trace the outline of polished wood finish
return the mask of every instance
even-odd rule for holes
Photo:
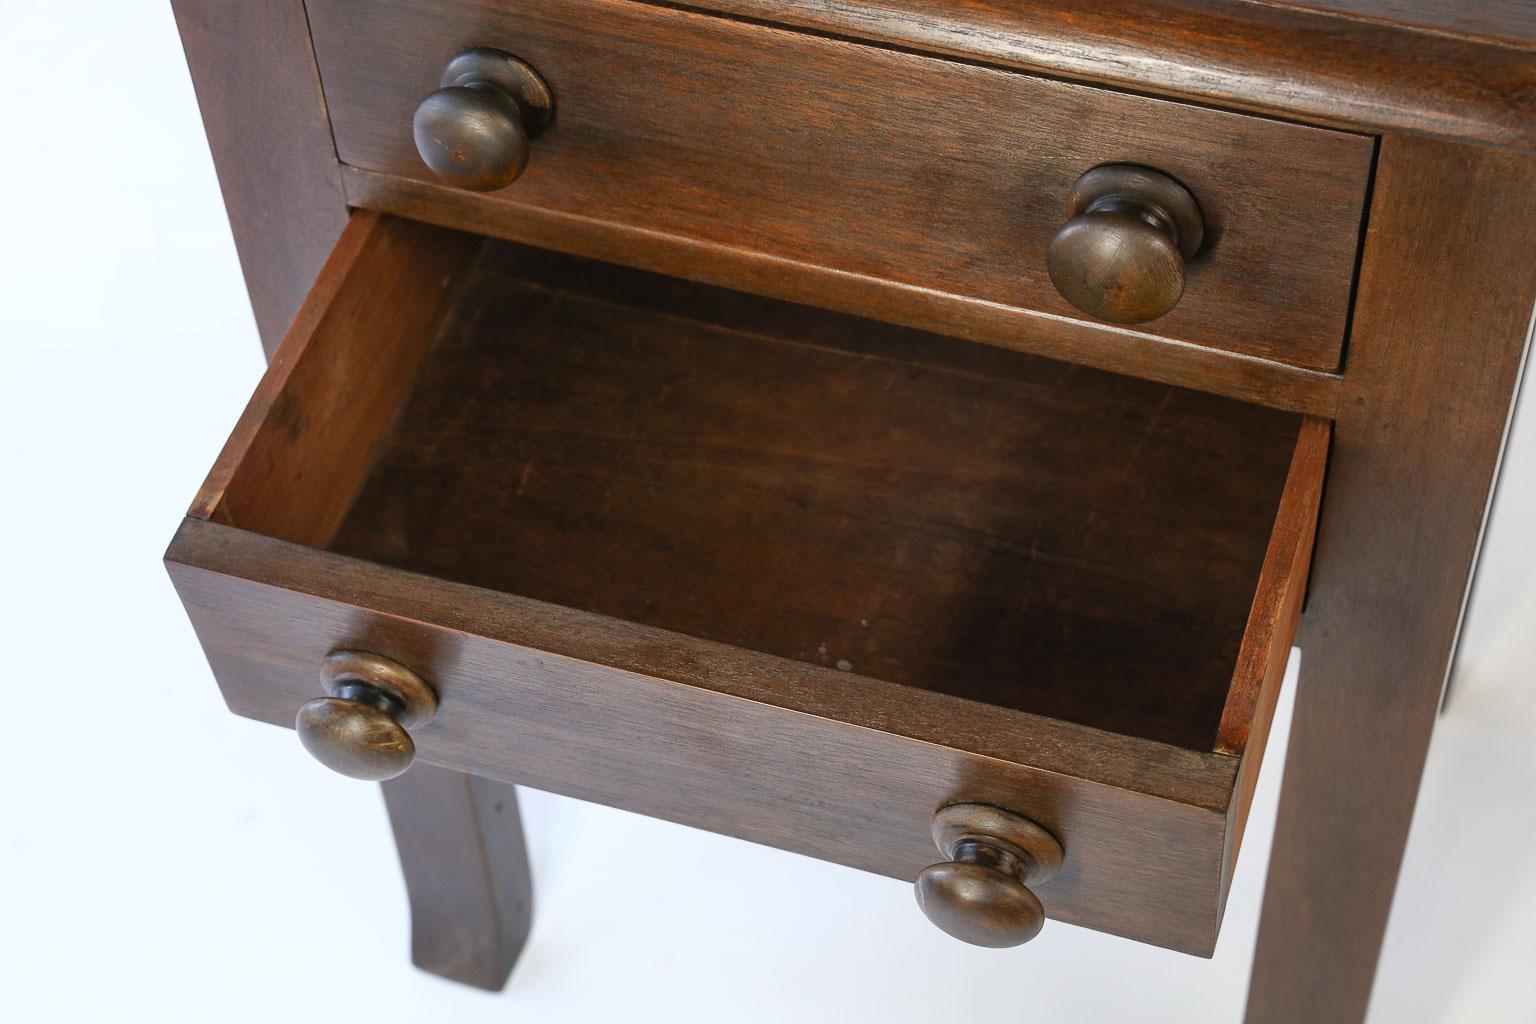
[[[331,538],[368,467],[369,457],[434,337],[434,329],[477,248],[473,240],[411,222],[392,222],[388,230],[379,230],[375,213],[355,215],[317,280],[289,334],[195,500],[192,512],[306,544],[323,545]],[[366,339],[367,358],[336,341],[338,337]]]
[[[1522,0],[1279,0],[1096,0],[1092,3],[1066,3],[1061,0],[700,0],[692,5],[747,18],[1130,89],[1358,130],[1403,132],[1527,150],[1536,149],[1536,120],[1531,117],[1530,96],[1536,85],[1536,50],[1531,45],[1531,7]],[[1343,18],[1328,7],[1374,8],[1374,17]]]
[[[1307,581],[1330,451],[1331,425],[1314,419],[1306,421],[1290,473],[1238,656],[1237,667],[1218,730],[1215,747],[1218,752],[1245,754],[1237,779],[1236,812],[1229,820],[1227,871],[1235,867],[1264,758],[1269,735],[1292,648],[1290,640],[1297,632],[1308,587],[1295,581]]]
[[[1131,162],[1159,168],[1198,194],[1212,238],[1205,257],[1190,264],[1188,290],[1175,310],[1142,328],[1146,333],[1325,371],[1337,367],[1353,282],[1363,206],[1374,148],[1371,139],[709,17],[625,0],[533,0],[495,8],[459,0],[310,0],[311,25],[342,162],[408,179],[428,176],[411,144],[411,116],[446,58],[470,42],[495,44],[536,66],[558,98],[559,115],[516,188],[472,200],[513,233],[531,211],[741,249],[838,272],[1055,316],[1079,316],[1051,284],[1044,257],[1074,182],[1096,165]],[[751,290],[752,279],[725,282]]]
[[[260,335],[268,354],[277,348],[347,221],[347,207],[341,188],[331,132],[313,56],[303,0],[171,0],[190,69]]]
[[[1074,186],[1068,209],[1069,219],[1052,239],[1047,254],[1047,268],[1058,291],[1075,306],[1097,319],[1119,324],[1139,324],[1165,316],[1178,304],[1186,288],[1186,264],[1199,254],[1204,238],[1204,223],[1196,199],[1180,183],[1154,169],[1120,164],[1102,166],[1086,173]]]
[[[489,48],[471,48],[451,59],[440,78],[440,88],[428,95],[416,109],[413,119],[413,135],[418,153],[427,166],[449,185],[478,191],[493,191],[509,186],[520,177],[528,162],[532,139],[544,130],[553,113],[553,97],[537,71],[514,56]]]
[[[1218,927],[1219,888],[1239,759],[1146,741],[560,608],[549,604],[375,565],[202,520],[187,520],[167,553],[173,578],[232,712],[285,727],[312,693],[314,661],[339,643],[381,651],[428,674],[443,698],[439,716],[418,738],[418,761],[621,808],[910,881],[935,858],[928,828],[934,809],[958,801],[1008,806],[1049,827],[1072,851],[1060,874],[1037,890],[1052,918],[1200,955],[1211,955]]]
[[[1305,588],[1296,586],[1296,581],[1307,577],[1329,456],[1331,426],[1324,420],[1310,419],[1303,423],[1296,458],[1291,464],[1273,534],[1264,561],[1238,656],[1238,667],[1217,729],[1216,750],[1235,754],[1247,749],[1256,731],[1265,731],[1279,693],[1262,687],[1283,677],[1291,646],[1276,641],[1294,635],[1301,612]]]
[[[1196,749],[1212,748],[1299,429],[1296,416],[824,313],[741,297],[618,268],[502,246],[486,250],[329,547],[343,554],[794,659]],[[708,320],[722,306],[728,325]]]
[[[408,668],[380,655],[342,649],[331,653],[322,661],[321,674],[327,696],[309,701],[299,709],[294,726],[304,747],[320,762],[343,775],[369,781],[381,781],[402,775],[411,765],[416,753],[410,730],[429,721],[435,715],[439,701],[431,686]]]
[[[936,846],[947,861],[924,868],[914,884],[918,905],[935,925],[954,937],[978,946],[1005,948],[1023,944],[1037,936],[1046,921],[1044,907],[1029,886],[1041,884],[1059,872],[1064,856],[1060,843],[1049,832],[1028,819],[999,808],[973,804],[956,804],[942,809],[934,816],[933,833]]]
[[[1327,14],[1346,15],[1416,32],[1455,34],[1500,44],[1519,44],[1536,50],[1536,8],[1524,0],[1270,0],[1279,4]]]
[[[488,248],[416,374],[416,392],[376,444],[377,460],[333,544],[368,545],[381,561],[411,562],[449,580],[260,536],[216,507],[187,522],[169,554],[171,569],[232,708],[283,725],[313,692],[313,664],[341,645],[376,652],[420,671],[442,695],[442,711],[417,738],[421,759],[510,781],[517,780],[912,880],[933,859],[927,833],[933,809],[962,801],[1010,807],[1061,835],[1073,856],[1039,892],[1053,916],[1203,954],[1214,941],[1241,758],[1209,752],[1231,678],[1246,611],[1224,628],[1186,602],[1201,600],[1173,568],[1201,558],[1203,587],[1217,587],[1227,558],[1249,565],[1231,593],[1243,610],[1267,556],[1291,463],[1303,456],[1295,417],[966,344],[618,269]],[[1131,659],[1055,666],[1038,653],[1027,672],[960,699],[946,690],[969,685],[942,655],[975,601],[1032,606],[1112,654],[1117,630],[1147,614],[1192,641],[1198,631],[1211,664],[1226,660],[1226,676],[1206,699],[1168,688],[1099,690],[1107,711],[1070,691],[1137,670]],[[1160,453],[1221,471],[1191,487],[1220,497],[1217,520],[1180,501],[1189,487],[1171,483],[1079,512],[1076,543],[1050,503],[1031,505],[1029,477],[1060,467],[1056,490],[1104,461],[1100,479],[1146,479],[1138,465],[1185,472]],[[436,431],[439,445],[470,436],[502,459],[500,480],[443,449],[450,477],[410,470],[437,406],[434,380],[474,379],[481,396],[451,413],[457,429]],[[286,406],[308,360],[375,359],[373,338],[329,317],[326,331],[295,337],[300,359],[279,359],[252,409]],[[569,543],[565,574],[551,571],[542,524],[558,521],[587,544],[636,561],[606,585]],[[1157,600],[1114,624],[1095,624],[1067,597],[1123,594],[1137,573]],[[1247,499],[1227,478],[1268,476],[1269,496],[1241,532],[1220,539]],[[848,586],[881,588],[887,606],[862,609],[869,625],[837,619]],[[709,560],[734,556],[730,579],[753,581],[725,599],[702,589]],[[773,529],[774,517],[846,548],[839,563]],[[1082,436],[1104,436],[1096,456],[1047,426],[1055,408],[1072,414]],[[746,605],[762,622],[658,600],[692,587],[701,604]],[[1157,522],[1164,541],[1140,564],[1128,534]],[[972,658],[979,667],[1002,648],[981,643],[989,616],[972,620]],[[308,454],[291,446],[269,471],[300,476]],[[793,580],[806,595],[777,586],[768,563],[805,567]],[[421,238],[422,267],[435,274],[444,243]],[[431,501],[456,511],[441,529],[418,517]],[[1162,656],[1204,680],[1201,664],[1164,643]],[[1198,544],[1180,542],[1177,515],[1204,522]],[[405,502],[384,500],[380,481],[394,479],[417,496]],[[685,521],[689,545],[664,552],[670,522]],[[611,497],[587,500],[583,476],[599,471]],[[972,450],[924,439],[964,427]],[[926,579],[936,573],[973,590],[945,596]],[[928,615],[929,648],[901,624]],[[448,536],[479,537],[479,566]],[[531,459],[508,463],[522,436],[538,443]],[[1030,515],[990,523],[976,515],[1031,507]],[[421,227],[372,220],[371,236]],[[647,590],[647,571],[671,573],[671,586]],[[817,420],[816,405],[836,403],[842,420]],[[1241,463],[1219,452],[1251,435]],[[953,521],[955,495],[981,503]],[[1092,406],[1107,402],[1115,417],[1093,425]],[[1098,729],[1039,712],[1091,717]],[[894,463],[881,453],[892,442],[904,455]],[[977,557],[995,566],[968,578]],[[880,409],[901,410],[901,421],[881,420]],[[1116,516],[1118,505],[1135,504],[1136,517]],[[1188,748],[1142,737],[1184,738]]]
[[[272,349],[343,224],[346,203],[907,325],[1337,421],[1303,675],[1249,1012],[1250,1022],[1360,1021],[1439,691],[1451,648],[1532,301],[1533,168],[1526,158],[1479,149],[1536,150],[1536,7],[1516,0],[1111,0],[704,0],[688,5],[735,17],[759,64],[801,67],[805,94],[858,88],[878,123],[969,173],[989,151],[953,125],[997,124],[1019,85],[1000,68],[1095,85],[1109,112],[1134,92],[1386,136],[1346,362],[1321,370],[1285,365],[1272,337],[1260,357],[1184,342],[1202,338],[1093,324],[1060,307],[989,301],[975,284],[1015,277],[1013,238],[972,260],[949,287],[903,277],[920,246],[861,269],[787,250],[783,211],[820,194],[817,182],[765,217],[770,241],[681,230],[665,200],[694,179],[651,175],[627,197],[658,215],[622,217],[525,201],[505,203],[415,178],[338,164],[299,1],[174,0],[263,339]],[[745,652],[359,561],[198,517],[172,543],[172,569],[233,708],[283,725],[313,689],[314,664],[342,638],[445,674],[448,716],[426,732],[424,756],[911,878],[931,857],[919,820],[956,799],[1016,807],[1067,838],[1067,866],[1039,892],[1052,916],[1207,951],[1237,849],[1306,573],[1310,516],[1327,456],[1327,427],[1303,425],[1209,754]],[[418,962],[460,981],[500,985],[527,929],[527,864],[515,829],[487,827],[491,794],[511,787],[421,763],[385,787],[412,898]],[[334,458],[343,471],[335,487],[270,471],[271,496],[247,484],[255,518],[322,545],[344,513],[389,424],[374,417],[328,453],[322,429],[234,450],[287,463]],[[381,127],[391,146],[408,146],[404,123],[442,65],[464,44],[507,44],[510,4],[476,5],[483,36],[438,39],[433,54],[385,73],[402,118]],[[833,167],[844,151],[815,143],[834,121],[795,122],[783,113],[772,145]],[[1163,140],[1211,169],[1258,149],[1212,132],[1206,151]],[[801,48],[868,54],[872,42],[890,75],[872,80],[861,62],[803,62]],[[986,188],[960,195],[955,224],[1001,223]],[[1079,165],[1127,159],[1168,168],[1206,199],[1206,184],[1154,152],[1113,152]],[[765,766],[783,788],[750,787],[734,774],[742,764]],[[843,169],[912,148],[878,138]],[[687,752],[677,770],[643,759],[643,745]],[[940,73],[967,90],[888,89]],[[440,233],[458,270],[478,247]],[[1041,132],[1071,138],[1091,120],[1047,121]],[[954,180],[928,177],[911,190],[930,202]],[[902,180],[884,169],[842,179],[885,186]],[[309,487],[301,508],[283,512],[281,489]],[[976,104],[948,120],[908,115],[951,110],[972,94]],[[1039,209],[1055,211],[1069,179],[1056,180]],[[616,710],[639,726],[594,732]],[[1317,263],[1278,243],[1276,260]],[[221,482],[195,515],[217,513]],[[642,107],[668,98],[620,92]],[[698,74],[683,54],[675,80]],[[398,410],[398,392],[372,407]]]
[[[516,793],[513,786],[418,762],[404,775],[384,783],[382,788],[403,870],[410,907],[412,960],[423,970],[459,982],[494,991],[504,986],[526,941],[532,921],[533,890]]]
[[[383,232],[377,214],[355,212],[313,283],[297,318],[194,503],[194,514],[218,516],[238,508],[244,521],[273,528],[309,543],[324,543],[330,536],[399,395],[387,389],[406,386],[412,361],[420,357],[449,285],[478,248],[470,239],[401,222]],[[459,871],[459,860],[487,847],[506,862],[485,868],[489,875],[518,877],[517,864],[526,862],[515,822],[488,839],[462,815],[438,822],[448,805],[415,806],[418,800],[437,801],[432,790],[396,781],[388,802],[409,888],[461,896],[437,910],[413,903],[414,957],[426,969],[484,987],[498,987],[515,959],[528,923],[514,912],[488,913],[480,891]],[[317,334],[347,332],[388,346],[369,353],[374,374],[356,365],[339,365],[322,343],[309,350]],[[310,475],[289,475],[281,468],[312,460]],[[431,835],[416,835],[423,820],[434,823]],[[418,856],[421,847],[439,851],[436,857]],[[457,776],[466,787],[481,785],[468,777]],[[444,918],[460,907],[459,922]],[[524,868],[523,904],[529,901]],[[494,785],[505,796],[513,787]]]
[[[345,168],[343,174],[350,201],[357,206],[708,283],[745,288],[767,296],[873,318],[1163,383],[1174,383],[1267,406],[1330,418],[1337,406],[1342,378],[1334,373],[1298,369],[1280,363],[1184,344],[1125,328],[997,305],[969,297],[855,276],[714,243],[705,243],[522,208],[514,222],[496,216],[475,195],[439,185]]]
[[[1318,548],[1316,578],[1303,631],[1304,656],[1249,1006],[1249,1024],[1355,1024],[1363,1017],[1431,732],[1452,653],[1536,300],[1536,262],[1528,259],[1536,209],[1536,158],[1399,138],[1384,141],[1347,380],[1348,397],[1341,407]]]

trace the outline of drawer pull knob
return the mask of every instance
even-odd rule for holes
[[[471,191],[493,191],[507,187],[519,178],[527,165],[531,140],[540,134],[552,117],[553,97],[547,85],[532,67],[507,53],[489,48],[474,48],[460,53],[447,66],[441,78],[441,88],[427,96],[417,108],[413,121],[414,140],[422,160],[445,182]]]
[[[958,804],[941,809],[934,818],[932,833],[940,852],[950,860],[924,868],[916,880],[916,899],[928,919],[951,936],[976,945],[997,948],[1016,946],[1035,938],[1045,923],[1044,907],[1029,886],[1048,879],[1060,869],[1063,857],[1062,846],[1049,832],[1031,820],[999,808],[978,804]]]
[[[322,677],[326,696],[309,701],[299,710],[294,724],[303,745],[322,764],[352,778],[379,782],[403,774],[414,759],[415,745],[407,729],[426,723],[435,714],[438,702],[434,690],[410,669],[380,655],[344,650],[331,653],[322,662]]]
[[[1047,267],[1054,285],[1068,302],[1094,318],[1117,324],[1139,324],[1165,315],[1177,305],[1185,291],[1186,264],[1201,250],[1205,226],[1196,199],[1183,185],[1159,171],[1132,165],[1105,165],[1089,171],[1075,183],[1069,204],[1070,219],[1054,236],[1047,251]]]

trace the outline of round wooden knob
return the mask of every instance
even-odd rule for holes
[[[415,745],[407,729],[427,722],[437,712],[437,696],[430,686],[411,670],[385,657],[356,651],[336,651],[324,658],[321,674],[327,696],[309,701],[297,712],[295,726],[303,746],[322,764],[348,777],[380,782],[404,773],[414,759]]]
[[[1089,171],[1075,184],[1069,206],[1070,219],[1054,236],[1047,251],[1047,268],[1060,294],[1080,310],[1096,318],[1118,324],[1135,324],[1153,320],[1173,310],[1185,291],[1185,264],[1199,252],[1204,236],[1203,220],[1195,198],[1183,185],[1159,171],[1131,165],[1105,165]]]
[[[441,78],[441,88],[427,96],[415,111],[413,126],[415,143],[422,160],[444,181],[469,190],[492,191],[507,187],[520,177],[529,160],[530,142],[547,126],[553,107],[552,95],[544,81],[528,64],[504,52],[488,48],[474,48],[459,54],[449,63]]]
[[[1006,810],[979,804],[960,804],[944,808],[934,817],[933,834],[937,847],[950,861],[929,866],[920,873],[915,884],[917,901],[929,920],[953,937],[975,945],[998,948],[1017,946],[1035,938],[1045,923],[1044,907],[1029,887],[1053,876],[1060,868],[1064,852],[1055,838],[1038,824]]]

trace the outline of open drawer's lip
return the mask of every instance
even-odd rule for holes
[[[442,710],[415,738],[424,759],[450,768],[572,795],[909,880],[935,858],[928,825],[935,809],[957,801],[996,804],[1032,817],[1056,833],[1067,849],[1064,869],[1039,889],[1050,917],[1205,956],[1212,951],[1269,720],[1299,609],[1326,454],[1327,424],[1304,420],[1278,509],[1215,752],[1197,751],[798,661],[322,550],[347,511],[338,492],[352,493],[364,477],[368,452],[401,401],[472,248],[461,235],[363,212],[356,214],[167,554],[169,568],[232,711],[287,726],[299,705],[317,695],[319,662],[338,647],[372,651],[409,665],[438,688]]]

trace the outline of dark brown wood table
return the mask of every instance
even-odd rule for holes
[[[980,945],[1020,945],[1053,918],[1203,956],[1212,952],[1292,640],[1304,653],[1248,1009],[1249,1022],[1359,1022],[1364,1015],[1427,748],[1451,662],[1536,305],[1536,6],[1519,0],[1413,3],[1396,0],[706,0],[686,6],[619,0],[173,0],[270,367],[166,557],[231,710],[287,726],[327,765],[383,784],[411,899],[415,961],[426,970],[492,989],[503,985],[529,931],[532,894],[513,785],[548,789],[914,881],[921,909],[943,930]]]

